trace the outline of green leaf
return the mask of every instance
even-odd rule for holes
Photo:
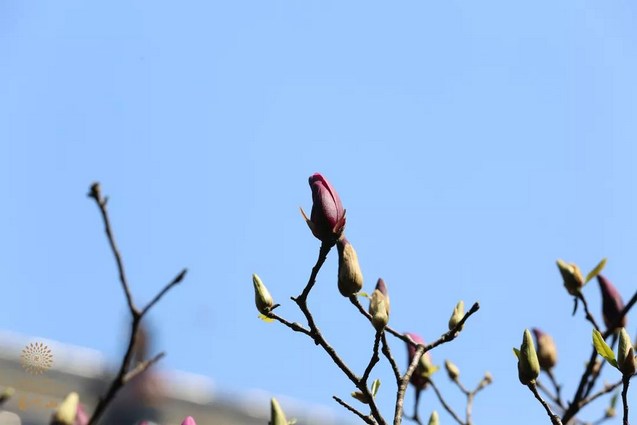
[[[259,313],[258,318],[267,323],[269,323],[274,321],[275,320],[271,318],[264,315],[265,314],[260,314]]]
[[[590,271],[586,277],[585,281],[585,285],[587,283],[598,275],[602,270],[605,267],[607,260],[606,258],[603,258],[594,269]]]
[[[370,298],[369,294],[368,294],[365,292],[361,291],[356,294],[356,295],[363,298],[368,298],[368,299]]]
[[[371,388],[371,392],[373,397],[375,397],[381,384],[381,380],[377,379],[373,381]]]
[[[610,364],[616,368],[618,367],[615,355],[612,350],[605,341],[603,337],[600,332],[593,328],[593,343],[597,353],[610,363]]]
[[[359,391],[356,391],[351,393],[351,396],[362,403],[367,404],[369,404],[369,402],[367,398],[363,393]]]
[[[514,347],[513,350],[514,354],[519,361],[520,353],[519,349],[518,349]]]

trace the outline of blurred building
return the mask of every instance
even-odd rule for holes
[[[107,365],[102,355],[95,351],[63,344],[53,341],[41,340],[53,353],[54,360],[51,368],[38,373],[29,373],[24,367],[23,350],[33,339],[10,333],[0,332],[0,393],[9,386],[15,389],[13,396],[0,407],[0,425],[48,425],[51,413],[67,394],[72,391],[78,392],[87,412],[91,412],[97,398],[111,381],[113,365]],[[154,372],[138,382],[133,382],[121,391],[108,415],[101,421],[101,425],[133,425],[126,422],[125,415],[132,409],[140,410],[162,425],[179,425],[182,419],[189,415],[194,417],[199,425],[264,425],[268,423],[270,394],[257,390],[240,393],[229,393],[215,387],[213,381],[206,377],[180,372]],[[277,396],[290,418],[296,418],[299,425],[346,425],[343,421],[336,418],[332,410],[325,407],[311,405]]]

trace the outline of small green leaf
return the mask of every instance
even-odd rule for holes
[[[593,328],[593,343],[597,353],[610,363],[610,364],[616,368],[618,367],[615,355],[612,350],[605,341],[603,337],[600,332]]]
[[[260,314],[259,313],[258,318],[267,323],[269,323],[274,321],[275,320],[271,318],[264,315],[265,314]]]
[[[368,294],[365,292],[361,291],[356,294],[356,295],[363,298],[368,298],[368,299],[370,298],[369,294]]]
[[[518,349],[514,347],[513,350],[514,354],[519,361],[520,353],[519,349]]]
[[[293,419],[288,420],[288,425],[293,425],[297,423],[297,419],[295,418],[291,418]]]
[[[371,388],[371,392],[373,397],[375,397],[381,384],[381,380],[377,379],[373,381]]]
[[[590,271],[586,277],[585,281],[585,285],[587,283],[598,275],[602,270],[605,267],[607,260],[606,258],[603,258],[594,269]]]

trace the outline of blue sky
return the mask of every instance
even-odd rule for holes
[[[308,176],[319,170],[334,184],[348,211],[347,236],[357,249],[368,289],[382,275],[392,296],[392,326],[433,340],[443,332],[455,302],[480,300],[482,307],[457,341],[432,352],[435,363],[451,357],[470,386],[489,369],[495,384],[475,399],[474,421],[491,424],[547,422],[541,407],[519,383],[511,347],[520,345],[523,328],[539,326],[555,336],[561,359],[556,371],[569,397],[590,350],[590,329],[580,314],[571,318],[572,301],[562,287],[554,259],[575,261],[588,271],[603,257],[609,258],[606,274],[627,299],[635,289],[637,137],[637,6],[631,1],[443,2],[334,2],[302,1],[166,2],[132,1],[90,2],[66,1],[0,2],[0,172],[3,298],[0,328],[99,349],[114,361],[122,351],[126,307],[96,207],[85,195],[91,182],[101,180],[136,298],[147,301],[184,266],[191,270],[185,282],[160,303],[150,317],[157,332],[157,348],[169,352],[160,365],[210,376],[221,387],[240,391],[257,388],[331,406],[347,418],[331,400],[333,394],[345,396],[354,389],[320,351],[303,336],[256,319],[250,275],[257,271],[282,306],[279,313],[299,322],[302,317],[287,298],[301,292],[319,247],[303,222],[297,207],[311,208]],[[336,290],[336,257],[331,254],[309,302],[328,340],[361,372],[371,347],[372,331]],[[389,412],[394,391],[389,368],[384,362],[372,376],[381,378],[380,403]],[[453,404],[462,411],[462,401],[441,373],[438,382]],[[441,407],[428,392],[422,401],[422,415]],[[586,292],[594,312],[599,312],[599,291],[594,284]],[[587,410],[582,419],[597,419],[600,407]],[[396,356],[404,362],[405,348],[394,340]]]

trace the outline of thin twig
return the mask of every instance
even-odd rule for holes
[[[290,322],[283,318],[270,311],[266,316],[275,320],[281,323],[296,332],[299,332],[311,337],[312,337],[311,332],[299,324],[295,322]]]
[[[364,421],[365,423],[370,424],[374,424],[376,423],[373,419],[368,416],[366,416],[358,410],[349,404],[344,401],[340,398],[336,396],[332,396],[335,401],[348,410],[356,415]]]
[[[549,378],[555,390],[555,396],[554,400],[558,406],[559,406],[563,409],[565,409],[565,407],[563,401],[561,397],[561,386],[557,381],[551,369],[547,369],[549,370],[545,370],[545,372]]]
[[[406,335],[400,334],[399,338],[405,340],[409,343],[417,347],[414,357],[409,365],[407,370],[398,383],[396,398],[394,421],[394,425],[400,425],[403,413],[404,396],[408,384],[419,362],[422,355],[432,349],[444,343],[451,341],[457,337],[465,322],[475,313],[480,309],[480,304],[476,302],[457,324],[454,328],[444,334],[436,341],[426,346],[416,343]]]
[[[622,380],[620,380],[613,384],[605,386],[605,388],[590,396],[584,399],[579,402],[579,407],[580,409],[602,396],[611,392],[622,384]]]
[[[315,265],[312,269],[308,282],[303,291],[298,297],[291,298],[298,306],[306,318],[310,332],[310,336],[317,346],[319,344],[332,360],[368,400],[372,416],[379,425],[384,425],[386,424],[368,387],[345,363],[336,352],[334,348],[328,343],[321,333],[307,305],[307,298],[316,280],[317,275],[325,261],[332,246],[323,243],[319,251],[319,255]]]
[[[582,301],[584,308],[586,319],[593,325],[595,329],[601,332],[601,329],[597,323],[593,315],[590,313],[587,302],[582,292],[578,292],[577,296],[580,301]]]
[[[159,292],[141,311],[135,306],[130,289],[121,253],[115,241],[107,208],[108,198],[102,196],[99,183],[93,183],[90,188],[88,196],[95,201],[101,214],[109,244],[117,265],[120,282],[124,291],[131,316],[131,329],[128,344],[117,374],[104,395],[100,397],[93,413],[89,420],[87,425],[95,425],[99,420],[120,389],[129,381],[140,374],[163,357],[163,352],[151,359],[140,363],[133,369],[129,370],[138,337],[141,320],[148,311],[173,287],[182,281],[187,271],[185,268]]]
[[[395,378],[398,384],[400,381],[401,377],[399,368],[396,362],[391,353],[390,348],[387,342],[385,333],[383,332],[381,337],[382,339],[382,352],[388,360],[391,366],[394,373]]]
[[[378,354],[379,350],[380,340],[381,340],[382,330],[378,330],[376,333],[375,338],[373,349],[372,356],[368,365],[363,374],[361,380],[364,385],[366,385],[370,374],[373,368],[380,359]]]
[[[419,416],[419,402],[422,391],[422,389],[418,388],[415,395],[414,402],[414,413],[412,416],[404,415],[404,418],[415,422],[420,425],[424,425],[423,424]]]
[[[623,413],[623,425],[629,425],[628,415],[629,413],[629,407],[627,399],[627,394],[631,376],[629,375],[623,375],[622,379],[623,387],[621,395],[622,395]]]
[[[531,390],[534,395],[536,399],[540,402],[545,409],[547,414],[549,417],[553,425],[562,425],[562,422],[558,416],[552,411],[550,407],[546,402],[541,396],[537,390],[536,383],[533,381],[526,386]]]
[[[433,381],[433,380],[429,379],[429,383],[433,389],[436,395],[443,407],[454,419],[460,425],[465,425],[465,424],[457,414],[445,400],[437,387]]]

